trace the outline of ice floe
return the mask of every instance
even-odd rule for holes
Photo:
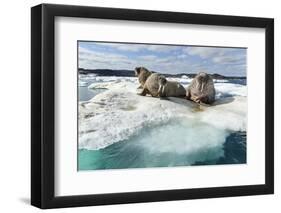
[[[195,153],[208,147],[221,147],[229,133],[233,131],[246,131],[247,121],[247,87],[242,85],[227,83],[215,83],[215,87],[217,91],[217,100],[213,106],[200,105],[184,99],[170,97],[166,99],[153,98],[149,96],[144,97],[137,95],[137,88],[139,84],[136,78],[126,77],[104,77],[98,79],[87,88],[94,89],[104,88],[104,91],[88,101],[79,103],[79,148],[84,149],[95,150],[104,148],[114,143],[126,140],[144,134],[144,139],[147,137],[145,129],[156,129],[162,137],[153,143],[143,142],[143,146],[147,146],[147,149],[151,151],[166,152],[171,151]],[[173,79],[182,82],[187,86],[191,79],[183,78]],[[172,134],[174,130],[174,137],[184,137],[184,140],[175,140],[171,146]],[[174,124],[180,124],[176,129]],[[160,134],[159,130],[164,133]]]
[[[78,83],[79,87],[86,87],[88,84],[88,82],[82,81],[80,79]]]

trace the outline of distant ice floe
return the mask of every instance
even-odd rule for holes
[[[97,75],[95,74],[88,74],[82,75],[84,74],[79,74],[79,79],[84,80],[94,80]]]
[[[172,78],[168,77],[167,80],[172,81],[176,81],[180,83],[184,86],[186,86],[191,83],[192,79],[186,78]]]
[[[214,83],[225,83],[230,82],[228,80],[224,79],[213,79]]]
[[[215,83],[216,95],[217,100],[219,98],[233,96],[240,96],[247,97],[247,86],[239,84],[227,83]]]
[[[78,83],[79,87],[86,87],[88,84],[88,82],[82,81],[80,79]]]
[[[247,86],[228,83],[215,83],[215,87],[217,91],[217,100],[213,106],[200,105],[184,99],[176,98],[161,99],[148,96],[145,97],[137,95],[137,88],[139,84],[136,78],[125,78],[115,77],[114,81],[110,78],[104,77],[89,86],[89,88],[94,89],[105,88],[105,91],[97,95],[89,101],[79,103],[79,148],[82,149],[94,150],[101,149],[120,141],[128,140],[133,137],[141,136],[142,145],[149,151],[154,152],[171,152],[169,151],[183,152],[192,155],[198,152],[206,152],[206,148],[217,148],[221,151],[226,137],[233,131],[246,131],[247,121]],[[191,79],[179,78],[181,79],[172,79],[177,81],[186,80],[191,81]],[[157,133],[157,140],[152,140]],[[146,128],[153,131],[144,131]]]

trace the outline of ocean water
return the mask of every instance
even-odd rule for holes
[[[161,140],[165,145],[163,146],[176,146],[173,142],[181,143],[184,137],[190,137],[189,133],[184,131],[184,126],[170,125],[169,129],[173,131],[160,136],[156,133],[161,130],[157,128],[152,130],[143,130],[146,136],[145,138],[138,136],[134,137],[129,140],[122,141],[111,145],[103,149],[97,150],[87,150],[85,149],[79,150],[79,160],[78,164],[79,170],[113,169],[136,168],[163,167],[185,166],[192,165],[236,164],[246,163],[246,136],[245,132],[238,132],[232,133],[227,137],[223,146],[216,146],[202,150],[198,150],[194,153],[184,152],[178,152],[175,147],[174,149],[170,147],[165,151],[159,150],[154,150],[152,151],[147,148],[148,144],[143,145],[142,142],[150,142],[148,143],[156,142],[161,150],[161,144],[157,143]],[[167,127],[158,127],[163,131],[167,130]],[[175,132],[177,133],[177,137],[175,137]],[[154,139],[148,138],[146,137],[152,137]],[[173,139],[171,137],[173,133]]]
[[[152,126],[145,126],[139,131],[129,137],[101,148],[92,150],[78,147],[78,170],[120,169],[133,168],[166,167],[200,165],[246,164],[246,140],[247,136],[245,131],[222,130],[218,127],[212,125],[199,123],[195,121],[191,122],[187,120],[181,120],[177,118],[173,118],[166,122],[162,122]],[[92,78],[88,79],[84,77],[79,84],[79,102],[88,101],[97,95],[108,89],[87,87],[98,81]],[[227,92],[228,93],[219,93],[219,97],[228,97],[236,93]],[[241,80],[236,82],[230,82],[239,85],[245,85],[246,81]],[[226,92],[229,88],[222,83],[217,88],[223,87]],[[107,81],[114,82],[114,79]]]

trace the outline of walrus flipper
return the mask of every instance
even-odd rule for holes
[[[191,100],[191,93],[189,87],[186,89],[186,98],[187,100]]]
[[[143,96],[147,96],[146,95],[148,92],[149,91],[145,88],[139,93],[136,94]]]

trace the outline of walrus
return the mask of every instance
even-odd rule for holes
[[[141,92],[137,94],[144,96],[147,94],[149,94],[153,97],[158,97],[159,95],[159,79],[163,77],[161,75],[157,73],[154,73],[150,75],[149,76],[146,80],[143,86],[143,88]]]
[[[144,88],[144,85],[147,79],[152,73],[152,72],[148,70],[144,67],[136,67],[135,70],[135,76],[137,76],[140,84],[142,84],[137,88]]]
[[[186,98],[195,102],[199,103],[212,104],[215,100],[215,90],[213,80],[211,76],[204,72],[199,72],[191,82],[186,91]]]
[[[160,97],[185,97],[186,95],[186,91],[184,87],[179,83],[175,81],[169,81],[163,76],[159,76],[158,81],[159,86],[158,93]]]

